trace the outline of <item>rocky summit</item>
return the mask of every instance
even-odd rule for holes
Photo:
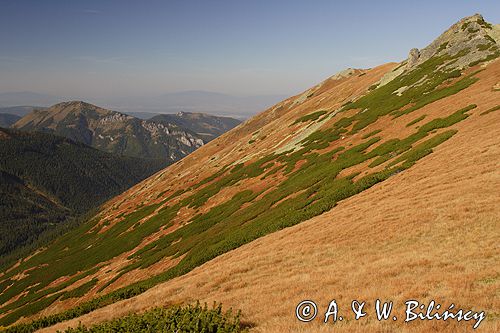
[[[437,69],[449,71],[460,71],[480,63],[486,63],[497,58],[500,54],[500,24],[494,25],[486,22],[480,14],[478,14],[464,18],[453,25],[426,47],[421,50],[414,48],[409,51],[408,58],[392,71],[386,74],[381,80],[379,85],[383,85],[403,73],[411,71],[432,58],[443,60]]]
[[[413,49],[410,52],[405,69],[410,70],[423,63],[433,57],[438,56],[449,56],[460,54],[462,55],[456,59],[450,60],[445,63],[443,67],[457,69],[463,69],[478,63],[494,59],[498,57],[500,52],[498,45],[500,41],[500,25],[493,25],[486,22],[480,14],[476,14],[465,18],[456,23],[436,39],[429,45],[421,50]]]

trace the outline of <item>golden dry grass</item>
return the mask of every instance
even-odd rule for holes
[[[122,301],[81,317],[44,330],[51,332],[81,323],[89,324],[164,304],[195,301],[222,302],[225,306],[242,310],[245,321],[255,324],[253,332],[439,332],[471,332],[472,323],[422,322],[403,323],[404,300],[413,299],[427,302],[433,299],[446,306],[452,302],[466,309],[485,310],[489,316],[481,325],[477,332],[500,332],[500,168],[500,117],[498,112],[479,117],[486,105],[473,111],[471,117],[456,125],[458,133],[410,169],[342,202],[329,212],[298,225],[264,237],[221,256],[183,276],[157,286],[134,298]],[[314,299],[324,313],[330,299],[336,299],[348,320],[336,324],[300,323],[294,316],[295,306],[303,299]],[[374,319],[373,302],[376,298],[395,301],[397,322],[380,323]],[[368,300],[369,317],[359,321],[352,321],[352,314],[346,313],[352,299]],[[463,94],[460,104],[467,104],[470,97],[484,102],[470,91]],[[484,75],[483,83],[498,79]],[[434,103],[433,109],[439,108],[444,100]]]
[[[315,111],[319,108],[333,110],[337,109],[348,100],[352,100],[366,93],[369,86],[376,82],[388,71],[395,67],[395,63],[389,63],[367,70],[356,70],[354,76],[339,78],[330,78],[315,87],[315,95],[294,106],[300,96],[294,96],[274,106],[250,119],[243,124],[219,137],[180,161],[161,171],[104,204],[97,216],[99,223],[92,231],[99,230],[104,232],[124,220],[123,216],[135,211],[140,207],[158,203],[179,190],[185,190],[221,169],[225,165],[234,165],[246,160],[255,160],[265,155],[271,154],[291,141],[297,142],[297,136],[308,136],[307,123],[291,126],[299,116]],[[270,191],[285,178],[281,171],[263,181],[259,178],[243,180],[232,186],[223,189],[199,208],[182,209],[172,221],[172,227],[159,230],[145,237],[138,246],[103,263],[99,271],[87,277],[83,282],[98,277],[99,283],[82,297],[58,300],[42,311],[20,321],[27,321],[47,315],[63,311],[99,295],[98,290],[119,274],[121,269],[130,264],[129,256],[155,240],[177,229],[199,213],[207,212],[211,207],[226,201],[235,194],[248,189],[265,193]],[[168,258],[152,266],[141,270],[134,270],[125,274],[106,288],[101,294],[115,290],[141,278],[154,275],[171,267],[174,262]],[[189,190],[163,205],[171,205],[193,194],[197,190]],[[65,282],[78,274],[63,276],[50,283],[51,288]],[[331,127],[333,119],[324,122],[320,127]],[[144,222],[164,206],[159,206],[155,212],[141,221]],[[78,287],[78,283],[64,288],[68,290]],[[358,137],[350,142],[359,143],[362,139]],[[259,139],[251,144],[247,143],[254,137]],[[326,149],[335,149],[335,145]],[[296,167],[301,164],[300,160]]]
[[[223,135],[185,158],[137,185],[106,203],[99,214],[100,221],[95,228],[103,232],[123,220],[123,215],[134,211],[143,204],[151,204],[159,202],[178,190],[183,190],[211,175],[223,165],[237,164],[244,159],[254,159],[258,156],[275,152],[275,144],[288,137],[292,139],[303,130],[305,125],[290,127],[297,117],[317,109],[319,101],[323,108],[337,108],[347,100],[361,95],[386,72],[393,68],[396,64],[385,64],[367,71],[360,77],[356,75],[339,79],[328,79],[317,86],[316,95],[292,108],[285,107],[278,112],[279,106],[293,103],[297,96],[292,97],[254,117],[242,125]],[[173,227],[160,230],[145,238],[137,247],[106,262],[98,272],[88,278],[100,277],[94,289],[79,299],[58,300],[37,316],[61,311],[91,298],[96,295],[97,290],[118,274],[121,268],[130,263],[129,256],[151,242],[177,229],[199,213],[205,213],[215,206],[219,205],[243,190],[261,191],[268,192],[286,178],[281,171],[263,181],[259,177],[243,180],[234,185],[223,189],[208,200],[205,204],[198,208],[181,209],[173,220]],[[152,276],[171,267],[172,261],[167,259],[165,262],[145,269],[140,272],[135,270],[126,274],[110,285],[105,291],[112,291],[136,281],[138,277]],[[172,205],[190,195],[193,191],[188,191],[163,205]],[[248,141],[254,137],[267,137],[266,141],[261,139],[249,145]],[[53,284],[62,282],[72,278],[67,276]],[[145,221],[157,212],[141,220]],[[361,142],[360,136],[357,141],[352,141],[357,143]],[[298,161],[296,168],[302,164]],[[325,93],[329,98],[324,99]],[[155,211],[161,210],[162,206]]]

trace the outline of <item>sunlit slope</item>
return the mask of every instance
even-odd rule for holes
[[[134,298],[122,301],[71,321],[60,324],[42,332],[49,332],[82,323],[87,325],[156,306],[180,302],[207,301],[221,301],[225,306],[242,309],[245,322],[254,323],[254,332],[330,332],[334,331],[363,332],[426,332],[435,331],[466,332],[473,331],[470,323],[433,322],[404,324],[404,300],[413,299],[428,302],[433,299],[447,306],[452,302],[465,309],[484,310],[488,314],[477,332],[499,332],[500,299],[497,295],[500,285],[498,266],[500,254],[498,244],[500,209],[498,203],[500,183],[498,164],[500,157],[500,111],[481,115],[485,109],[478,109],[467,119],[453,127],[458,133],[411,168],[357,195],[343,201],[330,211],[293,227],[268,235],[212,260],[183,276],[161,284]],[[314,299],[323,313],[330,300],[335,299],[350,322],[325,325],[319,322],[301,324],[294,316],[295,306],[303,299]],[[376,298],[394,301],[398,322],[380,323],[372,317],[356,323],[348,312],[351,300],[368,300],[367,309],[372,311]],[[443,101],[420,110],[429,114],[440,111],[447,104]]]
[[[181,275],[226,252],[265,235],[307,220],[331,210],[338,203],[390,178],[402,176],[457,135],[464,124],[477,121],[479,114],[498,106],[499,51],[495,28],[476,16],[460,21],[414,58],[400,64],[388,64],[368,70],[346,70],[299,95],[285,100],[220,137],[190,155],[109,202],[95,218],[58,240],[46,249],[20,263],[0,277],[0,324],[9,324],[23,317],[60,312],[79,304],[83,306],[65,313],[65,319],[141,293],[157,284]]]

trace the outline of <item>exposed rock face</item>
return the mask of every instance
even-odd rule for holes
[[[340,79],[349,77],[359,72],[360,71],[352,68],[348,68],[346,69],[341,71],[335,74],[328,79],[333,80],[338,80]]]
[[[403,73],[411,71],[433,57],[442,57],[446,60],[440,69],[448,71],[456,70],[460,71],[464,69],[475,65],[486,60],[492,60],[496,58],[500,55],[500,25],[493,25],[485,21],[479,13],[474,15],[464,18],[453,25],[430,44],[426,47],[420,50],[416,48],[410,50],[408,58],[393,70],[385,75],[378,84],[379,87],[386,84]]]
[[[498,41],[493,37],[497,34],[494,26],[486,22],[480,14],[476,14],[465,18],[453,25],[430,44],[422,50],[414,49],[411,50],[407,62],[406,69],[410,70],[436,55],[457,55],[460,51],[464,55],[451,65],[453,69],[462,69],[468,67],[470,64],[485,58],[491,55],[499,52]]]
[[[129,116],[120,113],[114,112],[116,113],[113,113],[100,119],[100,123],[103,124],[117,122],[121,122],[133,119],[133,117]]]
[[[420,56],[420,51],[416,48],[414,48],[410,50],[407,63],[407,67],[410,68],[414,66],[418,61]]]
[[[79,141],[98,149],[117,154],[135,157],[162,159],[169,161],[174,161],[179,159],[203,145],[204,141],[194,133],[170,123],[143,120],[117,112],[105,109],[79,101],[58,103],[47,110],[36,110],[16,122],[13,127],[23,130],[48,132],[67,137],[74,140]]]
[[[204,141],[205,143],[210,141],[235,127],[242,122],[234,118],[217,116],[201,113],[182,112],[182,111],[175,114],[162,114],[148,119],[153,122],[160,123],[172,124],[184,129],[186,129],[194,133]]]

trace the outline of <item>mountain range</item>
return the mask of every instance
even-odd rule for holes
[[[162,115],[155,121],[146,121],[81,102],[67,102],[48,108],[24,107],[7,107],[4,111],[25,114],[22,118],[14,114],[0,113],[0,127],[19,127],[22,131],[1,129],[2,140],[0,170],[1,174],[0,191],[4,199],[0,206],[0,257],[14,252],[25,251],[40,243],[39,238],[45,239],[53,234],[53,230],[66,230],[83,215],[97,207],[106,200],[128,188],[203,144],[222,134],[240,123],[237,119],[198,114],[183,113],[176,115]],[[147,145],[149,141],[161,142],[170,149],[152,149]],[[132,143],[139,147],[135,151],[130,148]],[[102,153],[90,147],[91,146],[109,153]],[[105,137],[109,138],[108,142],[101,140]],[[193,142],[198,145],[188,146]]]
[[[162,159],[167,163],[178,160],[205,144],[203,138],[210,139],[239,124],[237,120],[205,115],[170,116],[159,121],[139,119],[122,113],[101,108],[81,101],[74,101],[56,104],[47,109],[36,109],[16,122],[11,127],[25,131],[42,131],[66,137],[104,151],[123,156],[146,158]],[[179,126],[180,122],[197,130],[204,130],[200,135],[188,128]],[[203,117],[203,124],[192,124],[196,121],[199,122]],[[211,121],[210,125],[207,121]]]
[[[54,331],[82,325],[90,325],[153,307],[182,303],[223,301],[225,306],[242,309],[242,321],[254,331],[279,332],[329,329],[320,318],[306,324],[297,320],[295,308],[301,300],[313,299],[326,305],[334,298],[345,308],[355,299],[360,300],[393,299],[399,304],[409,299],[444,299],[464,307],[483,309],[491,314],[480,329],[495,332],[498,327],[498,219],[500,212],[498,193],[500,50],[500,25],[489,24],[478,14],[459,20],[424,49],[412,49],[404,62],[383,64],[371,69],[346,69],[303,92],[279,102],[107,202],[87,220],[33,254],[8,265],[0,277],[0,325],[10,326],[6,332]],[[62,116],[48,117],[42,113],[16,123],[14,127],[30,129],[40,126],[55,131],[75,132],[65,121],[75,106],[62,104],[53,108]],[[96,131],[102,118],[128,122],[127,116],[98,110],[85,105],[79,109],[93,111],[99,118],[82,111],[78,124]],[[361,324],[353,319],[334,324],[351,331],[387,329],[374,319]],[[411,327],[423,332],[436,331],[436,322],[422,321]],[[398,311],[393,330],[409,330],[403,319],[404,309]],[[463,322],[443,323],[445,331],[463,331]]]

